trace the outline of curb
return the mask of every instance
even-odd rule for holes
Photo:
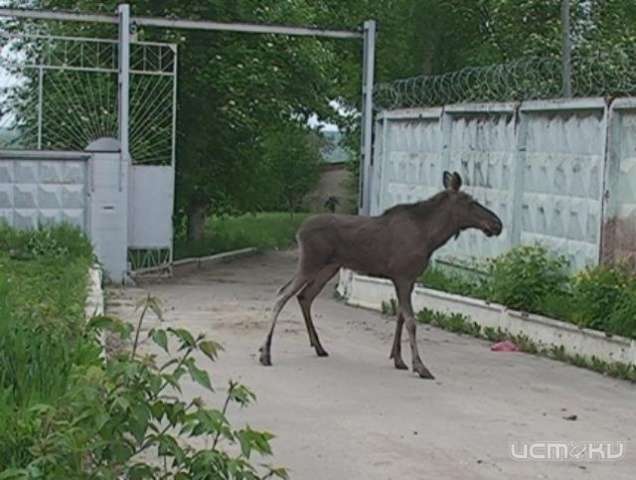
[[[504,306],[472,298],[429,289],[421,286],[416,286],[413,293],[413,309],[419,311],[425,308],[446,313],[462,314],[483,327],[497,328],[515,335],[523,334],[536,343],[543,346],[562,348],[566,353],[590,358],[594,357],[607,362],[618,362],[626,364],[636,365],[636,340],[615,335],[610,337],[599,331],[579,327],[570,323],[538,315],[511,310]],[[348,305],[381,311],[382,303],[395,298],[395,292],[391,281],[356,274],[349,271],[341,270],[338,287],[338,291],[345,299]]]

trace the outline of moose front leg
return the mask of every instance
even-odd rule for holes
[[[403,315],[406,324],[406,328],[409,336],[409,342],[411,350],[412,362],[413,371],[417,373],[421,378],[434,379],[434,377],[428,369],[424,365],[420,357],[416,339],[416,330],[417,332],[416,320],[413,311],[411,300],[411,296],[414,285],[412,282],[397,282],[395,283],[399,305],[399,315]]]
[[[396,369],[406,370],[408,367],[405,363],[402,358],[401,349],[401,341],[402,331],[404,323],[404,316],[400,311],[397,316],[396,323],[396,328],[390,358],[394,360],[394,364]]]

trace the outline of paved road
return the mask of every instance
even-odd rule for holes
[[[289,303],[281,316],[272,350],[273,367],[261,367],[255,356],[269,325],[268,313],[276,289],[290,277],[296,264],[293,252],[274,252],[176,275],[173,279],[123,291],[110,290],[110,311],[132,319],[132,305],[147,289],[163,300],[168,324],[205,332],[223,344],[226,350],[210,371],[215,384],[222,387],[229,378],[239,379],[257,392],[257,405],[231,414],[232,420],[275,432],[273,464],[288,466],[293,479],[310,480],[371,479],[636,479],[636,386],[550,360],[517,353],[493,353],[486,342],[430,328],[419,328],[420,347],[424,361],[438,379],[434,381],[421,380],[412,373],[394,370],[388,358],[394,321],[376,313],[345,306],[334,298],[332,285],[328,286],[314,305],[316,326],[329,358],[317,358],[309,346],[301,314],[295,301]],[[544,441],[580,442],[595,441],[626,441],[623,458],[613,461],[520,461],[510,457],[511,442],[522,452],[521,442]],[[213,405],[220,403],[220,394],[210,394],[190,384],[187,394],[204,396]],[[578,415],[576,422],[563,419],[568,415]],[[405,359],[408,363],[408,348],[405,343]]]

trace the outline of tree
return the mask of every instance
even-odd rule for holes
[[[277,202],[293,215],[299,208],[304,198],[315,186],[319,178],[321,156],[320,141],[316,133],[293,124],[288,125],[273,129],[267,132],[263,141],[263,160],[271,174],[270,180],[272,190],[277,193]]]

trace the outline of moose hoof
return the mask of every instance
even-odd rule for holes
[[[316,353],[318,357],[327,357],[329,356],[328,352],[321,348],[320,349],[316,349]]]
[[[414,366],[413,370],[422,378],[425,379],[429,379],[433,380],[435,378],[431,372],[424,366],[422,365],[417,365],[419,366]]]
[[[396,369],[401,370],[408,370],[408,367],[401,358],[397,359],[394,359],[394,365]]]
[[[266,366],[270,366],[272,365],[271,361],[271,357],[270,353],[265,347],[261,347],[259,351],[260,351],[259,361],[262,365]]]

